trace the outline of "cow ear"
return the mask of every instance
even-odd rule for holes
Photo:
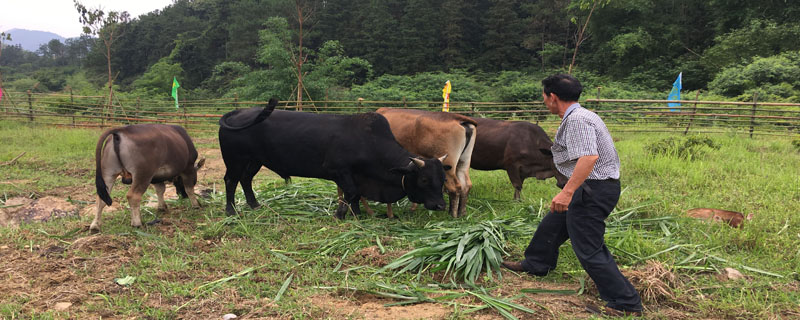
[[[552,151],[548,148],[540,148],[539,150],[544,154],[551,157],[553,156]]]
[[[203,167],[204,164],[206,159],[205,158],[201,158],[197,163],[195,166],[195,170],[198,170]]]

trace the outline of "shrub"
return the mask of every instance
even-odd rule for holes
[[[709,149],[718,149],[721,147],[708,137],[692,136],[687,137],[670,137],[656,142],[645,147],[647,153],[653,156],[661,155],[683,159],[692,160],[702,158]]]

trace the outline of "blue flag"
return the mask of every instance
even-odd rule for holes
[[[673,100],[677,101],[681,100],[680,93],[680,92],[682,88],[682,72],[681,72],[673,84],[673,86],[668,96],[667,100]],[[668,103],[669,108],[670,107],[679,107],[682,105],[679,103]],[[670,109],[670,111],[677,111],[677,109]]]

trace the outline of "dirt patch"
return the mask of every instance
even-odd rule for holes
[[[17,197],[6,200],[2,208],[0,208],[0,226],[13,226],[21,224],[19,223],[43,222],[63,217],[70,217],[78,215],[78,207],[68,201],[54,197],[50,196],[38,199],[31,199],[23,197]]]
[[[77,239],[72,245],[61,244],[18,250],[5,245],[0,247],[0,256],[3,262],[0,266],[0,272],[5,280],[0,282],[0,301],[22,303],[25,313],[51,311],[85,312],[87,303],[103,303],[99,294],[105,295],[122,293],[131,289],[116,284],[113,280],[121,266],[128,263],[140,255],[139,249],[131,247],[128,239],[105,235],[97,235]]]
[[[405,252],[393,252],[395,251],[386,252],[382,254],[377,246],[370,246],[357,251],[350,256],[348,263],[352,265],[368,265],[378,267],[382,267],[401,256]]]
[[[310,302],[321,309],[322,317],[326,318],[345,319],[445,319],[454,311],[451,307],[438,304],[425,303],[403,306],[399,306],[385,307],[384,304],[398,302],[394,300],[381,298],[370,295],[359,294],[350,299],[344,299],[328,295],[315,295],[309,298]]]

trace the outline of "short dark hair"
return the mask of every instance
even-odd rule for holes
[[[578,101],[583,88],[580,82],[572,76],[567,74],[559,74],[555,75],[552,75],[542,80],[543,92],[547,95],[554,93],[563,101]]]

